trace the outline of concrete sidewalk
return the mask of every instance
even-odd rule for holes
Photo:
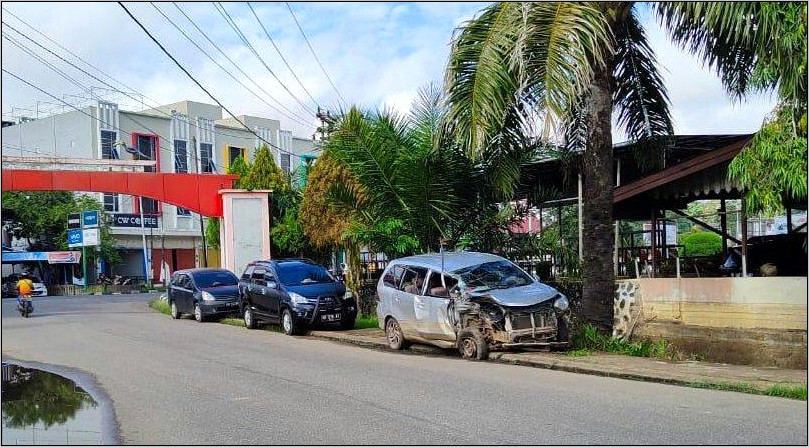
[[[673,361],[651,358],[601,353],[593,353],[583,356],[572,356],[562,352],[493,352],[489,358],[493,361],[579,373],[680,385],[711,387],[718,387],[743,391],[754,391],[765,392],[775,385],[790,387],[807,386],[807,370],[795,370],[702,362],[696,361]],[[346,331],[310,331],[309,336],[378,349],[388,349],[385,334],[381,329],[371,328]],[[413,345],[409,350],[417,353],[439,355],[457,355],[457,351],[421,345]]]

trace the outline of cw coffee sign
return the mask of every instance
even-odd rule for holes
[[[111,226],[116,227],[141,228],[141,216],[138,214],[120,214],[112,214],[110,218],[111,222]],[[154,215],[143,215],[143,226],[146,228],[158,228],[158,218]]]

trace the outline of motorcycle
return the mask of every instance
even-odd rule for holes
[[[28,318],[33,311],[33,305],[32,300],[30,296],[22,296],[20,294],[17,298],[18,311],[19,311],[21,316]]]

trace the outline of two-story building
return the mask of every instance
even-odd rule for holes
[[[96,104],[69,112],[4,126],[2,132],[3,156],[52,157],[56,159],[118,159],[155,161],[154,168],[157,172],[224,173],[238,155],[252,162],[256,148],[269,141],[276,162],[284,171],[293,175],[293,183],[303,185],[307,160],[317,158],[318,148],[312,140],[294,137],[291,131],[281,129],[280,122],[274,119],[244,115],[237,118],[253,131],[247,130],[233,118],[223,118],[222,107],[191,101],[183,101],[137,112],[120,110],[115,103],[100,101]],[[119,266],[98,266],[106,275],[143,276],[145,264],[150,266],[152,280],[160,279],[160,266],[165,262],[171,270],[202,266],[203,218],[190,211],[150,199],[107,193],[90,193],[98,196],[113,224],[111,232],[124,260]],[[142,213],[155,218],[143,220],[155,226],[142,230],[138,220],[129,218]],[[145,230],[147,257],[144,265],[143,234]]]

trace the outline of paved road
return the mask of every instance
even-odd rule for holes
[[[427,357],[370,350],[313,339],[288,337],[278,333],[186,320],[176,321],[147,309],[145,295],[36,299],[36,314],[26,321],[13,311],[13,300],[2,300],[2,356],[79,368],[92,374],[114,402],[123,442],[143,444],[677,444],[807,444],[807,402],[785,399],[622,380],[494,363],[478,363],[443,357]]]

